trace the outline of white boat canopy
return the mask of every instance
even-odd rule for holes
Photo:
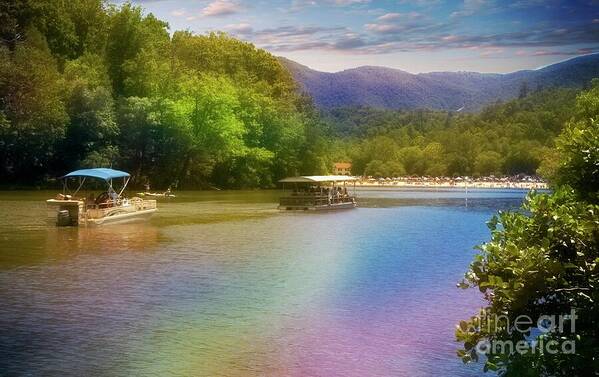
[[[279,180],[279,182],[284,183],[313,183],[332,182],[355,181],[358,179],[352,176],[338,175],[327,175],[325,176],[304,176],[290,177]]]

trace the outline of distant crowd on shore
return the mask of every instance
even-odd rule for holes
[[[403,187],[424,187],[447,188],[457,187],[468,188],[506,188],[529,189],[548,189],[547,182],[536,176],[520,175],[509,177],[497,177],[493,176],[479,177],[457,176],[459,177],[439,177],[417,176],[393,177],[378,178],[372,177],[360,177],[356,184],[359,186],[380,186]]]

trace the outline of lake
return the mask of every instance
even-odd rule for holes
[[[518,207],[526,193],[518,190],[359,190],[360,208],[332,213],[292,213],[276,211],[277,191],[180,192],[175,200],[159,201],[159,213],[148,223],[92,228],[57,228],[45,224],[46,209],[44,200],[55,195],[49,192],[0,192],[0,375],[129,376],[482,376],[482,365],[464,365],[455,355],[454,329],[457,322],[474,314],[483,303],[478,291],[455,288],[475,253],[473,246],[489,238],[485,222],[498,210]]]

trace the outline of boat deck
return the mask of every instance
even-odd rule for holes
[[[316,195],[304,193],[295,193],[290,196],[281,197],[280,202],[279,209],[286,210],[325,210],[344,209],[355,208],[356,204],[355,197],[351,196],[347,196],[335,198],[336,197],[330,198],[326,195]]]
[[[85,200],[73,198],[68,200],[58,199],[50,199],[46,201],[48,206],[48,217],[49,221],[56,221],[57,213],[61,211],[68,211],[70,219],[70,225],[96,225],[112,223],[121,223],[147,219],[157,211],[156,200],[146,200],[139,198],[126,199],[116,203],[112,202],[99,204],[87,204]]]

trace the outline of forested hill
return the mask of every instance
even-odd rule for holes
[[[479,113],[462,113],[421,110],[406,111],[351,107],[332,110],[325,115],[336,139],[331,148],[332,158],[338,161],[353,161],[352,173],[379,177],[394,177],[406,175],[451,176],[459,175],[478,176],[494,175],[539,174],[547,176],[555,169],[558,158],[556,154],[554,141],[568,121],[580,111],[575,106],[576,96],[582,95],[574,89],[552,88],[532,93],[522,98],[488,106]],[[599,90],[599,80],[593,80],[594,94]]]
[[[505,74],[487,74],[471,72],[436,72],[420,74],[414,74],[391,68],[367,66],[334,73],[319,72],[287,59],[280,58],[306,92],[312,96],[316,104],[322,108],[329,108],[355,106],[366,106],[385,109],[421,109],[456,110],[462,107],[467,111],[476,111],[488,104],[501,100],[508,100],[539,89],[557,86],[561,87],[580,88],[587,86],[592,78],[599,77],[599,54],[590,54],[534,70],[528,70]]]
[[[5,186],[46,182],[73,169],[96,166],[110,166],[131,172],[137,185],[150,181],[158,189],[179,181],[179,188],[271,186],[280,177],[298,174],[323,173],[322,152],[316,148],[323,145],[314,113],[298,94],[295,83],[289,73],[274,56],[249,44],[221,34],[195,35],[185,31],[175,31],[170,34],[166,23],[130,4],[117,7],[100,0],[42,1],[10,2],[0,10],[0,183]]]

